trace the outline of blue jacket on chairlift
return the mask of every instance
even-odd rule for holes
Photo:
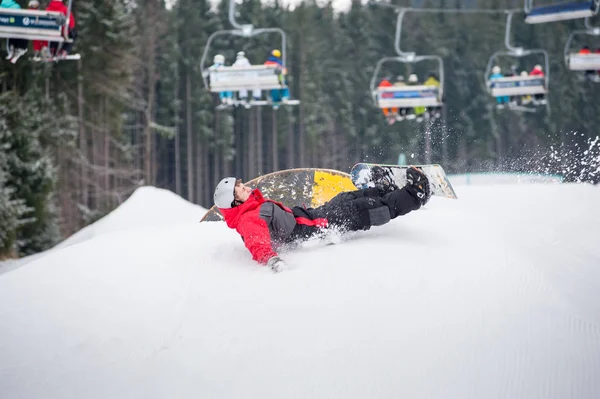
[[[13,0],[2,0],[0,4],[0,8],[5,8],[20,9],[21,7],[20,5]]]

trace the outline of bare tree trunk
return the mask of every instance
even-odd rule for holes
[[[195,160],[196,165],[195,174],[195,190],[196,194],[195,196],[197,204],[202,204],[204,200],[202,196],[202,186],[208,183],[204,177],[206,170],[206,164],[207,164],[203,150],[204,147],[202,141],[204,140],[197,134],[195,138],[196,156]]]
[[[208,208],[213,205],[212,201],[209,197],[209,192],[213,190],[207,190],[208,187],[210,174],[209,173],[209,152],[205,140],[199,139],[200,144],[202,147],[200,153],[201,153],[202,169],[201,177],[202,183],[198,185],[199,187],[199,193],[198,197],[201,204]]]
[[[156,92],[157,75],[156,68],[156,55],[158,44],[158,37],[159,33],[158,26],[160,22],[159,11],[155,0],[150,0],[147,4],[146,26],[144,34],[147,39],[145,51],[146,51],[147,85],[147,90],[144,131],[144,136],[146,140],[145,163],[145,170],[146,184],[151,185],[155,184],[152,167],[154,144],[153,135],[151,125],[153,121]]]
[[[272,137],[271,141],[272,163],[272,171],[278,171],[279,169],[278,145],[277,122],[277,113],[272,112],[272,116],[271,137]]]
[[[82,71],[82,61],[78,60],[77,68],[78,67],[77,91],[78,95],[78,120],[79,148],[82,159],[80,170],[80,183],[79,187],[81,204],[85,207],[89,206],[88,178],[86,161],[89,159],[87,140],[85,129],[84,116],[83,80]]]
[[[289,111],[288,118],[287,146],[286,150],[287,154],[287,168],[290,169],[294,168],[294,155],[295,151],[294,140],[294,131],[292,122],[291,111]]]
[[[263,143],[262,120],[262,115],[261,108],[257,106],[256,113],[256,176],[259,176],[263,174],[264,169],[263,148],[264,143]]]
[[[186,122],[187,144],[187,175],[188,185],[187,190],[188,196],[187,200],[194,203],[194,178],[193,155],[193,151],[194,147],[193,144],[192,121],[191,87],[191,79],[190,72],[189,69],[186,73]]]
[[[245,179],[244,162],[244,157],[248,154],[244,154],[243,136],[244,118],[244,112],[242,109],[234,110],[235,119],[234,128],[234,135],[235,157],[234,167],[235,173],[236,178]]]
[[[300,43],[299,47],[300,55],[300,70],[298,86],[298,93],[301,100],[299,107],[299,134],[298,141],[299,163],[300,168],[306,167],[305,160],[305,120],[304,116],[305,112],[304,107],[305,102],[304,95],[304,75],[306,70],[306,50],[304,46],[304,35],[300,35]]]
[[[175,77],[174,94],[175,103],[174,112],[174,118],[175,140],[174,144],[175,148],[175,190],[178,195],[182,195],[181,186],[181,164],[180,141],[179,118],[178,95],[179,97],[179,81],[177,73]]]
[[[338,170],[338,163],[337,158],[339,155],[339,147],[337,137],[338,136],[337,125],[335,121],[332,121],[331,126],[331,145],[329,150],[330,156],[330,168]]]
[[[110,143],[111,135],[108,122],[110,118],[109,119],[107,114],[108,104],[108,97],[104,97],[104,104],[103,108],[104,114],[104,157],[104,189],[106,198],[105,202],[107,209],[110,209],[112,202],[112,197],[110,179]]]
[[[448,147],[447,142],[448,136],[447,113],[445,105],[442,109],[442,145],[442,161],[444,165],[444,167],[447,167],[448,161]]]
[[[256,177],[256,135],[254,116],[255,116],[255,109],[251,109],[247,112],[245,112],[244,121],[248,120],[248,129],[243,130],[243,135],[245,132],[245,153],[246,157],[245,161],[245,166],[247,173],[248,179],[250,180]]]
[[[221,149],[223,146],[221,141],[220,126],[220,114],[217,112],[215,112],[214,117],[214,134],[213,159],[213,177],[212,186],[216,186],[216,184],[221,180],[220,174],[221,172],[220,168],[221,163]]]

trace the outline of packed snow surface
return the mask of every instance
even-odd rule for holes
[[[0,398],[11,398],[419,398],[598,398],[600,385],[600,187],[583,184],[504,184],[479,186],[457,185],[458,201],[435,198],[423,209],[371,230],[347,236],[335,246],[312,242],[282,255],[291,269],[277,275],[254,263],[238,235],[221,222],[198,223],[202,211],[179,198],[156,189],[143,189],[100,224],[84,230],[68,243],[0,276]]]

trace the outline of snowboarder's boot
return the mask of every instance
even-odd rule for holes
[[[371,180],[376,188],[379,190],[382,195],[396,190],[399,188],[395,183],[393,177],[389,171],[379,166],[373,166],[371,169]]]
[[[419,169],[414,167],[411,167],[406,170],[407,182],[406,189],[420,202],[421,206],[425,205],[429,200],[431,196],[430,184],[426,175]]]

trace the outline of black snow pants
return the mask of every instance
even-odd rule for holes
[[[297,206],[292,209],[294,216],[307,218],[312,220],[319,219],[327,219],[329,227],[337,228],[342,231],[349,231],[368,230],[372,226],[382,225],[399,216],[420,208],[420,203],[405,187],[391,192],[383,193],[375,187],[361,190],[341,193],[325,204],[317,208],[305,208]],[[320,229],[316,227],[297,223],[290,237],[291,239],[308,238],[318,233]]]

